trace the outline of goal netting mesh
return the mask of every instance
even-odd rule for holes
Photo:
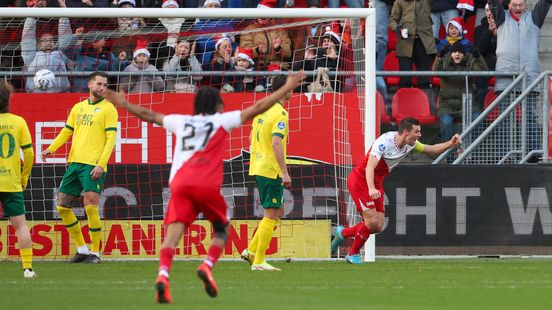
[[[293,183],[291,189],[285,189],[285,214],[275,233],[268,252],[270,258],[330,258],[329,244],[336,225],[351,225],[359,220],[346,188],[346,179],[352,167],[364,154],[366,117],[365,102],[373,104],[375,83],[373,75],[366,74],[366,57],[373,57],[373,42],[365,43],[368,19],[359,18],[291,18],[249,18],[167,17],[152,17],[151,12],[142,17],[94,18],[26,17],[0,17],[1,77],[12,84],[17,91],[11,101],[11,112],[25,117],[32,135],[36,156],[28,189],[24,192],[27,215],[33,238],[36,259],[65,259],[76,251],[56,211],[57,192],[67,167],[66,159],[71,145],[70,141],[44,163],[39,156],[65,125],[68,114],[74,104],[89,97],[86,85],[88,74],[96,70],[109,72],[110,89],[122,89],[129,93],[130,101],[163,113],[193,113],[193,92],[205,85],[220,88],[227,110],[244,109],[271,92],[271,77],[292,70],[305,70],[309,75],[304,86],[295,90],[291,99],[285,106],[291,116],[287,159]],[[164,235],[162,220],[170,197],[168,182],[174,142],[173,137],[160,127],[141,121],[120,108],[116,148],[110,160],[99,208],[102,221],[102,239],[101,252],[104,258],[156,258]],[[250,123],[231,132],[225,157],[223,194],[229,207],[228,215],[232,223],[224,258],[236,257],[246,247],[263,215],[254,179],[248,176]],[[176,254],[181,258],[198,258],[205,254],[212,232],[211,225],[201,218],[188,228]],[[0,260],[19,258],[14,228],[4,217],[0,222]],[[47,89],[34,82],[35,72],[46,68],[55,74],[55,84]],[[82,225],[85,241],[90,242],[82,202],[74,204],[74,210]],[[375,122],[367,127],[376,128]]]

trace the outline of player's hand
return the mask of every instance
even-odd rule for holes
[[[95,180],[101,177],[104,172],[103,168],[100,166],[95,166],[93,170],[92,170],[90,174],[92,179]]]
[[[283,187],[287,188],[291,188],[291,182],[292,184],[290,176],[287,172],[282,174],[282,183]]]
[[[369,194],[370,198],[374,200],[380,198],[381,196],[381,192],[379,190],[375,189],[369,189]]]
[[[305,77],[303,70],[290,74],[287,79],[286,82],[286,83],[289,87],[290,85],[292,90],[302,85],[303,81]]]
[[[450,141],[453,147],[461,144],[462,142],[462,140],[459,134],[455,134],[451,139]]]
[[[27,183],[27,179],[23,179],[22,177],[21,181],[21,185],[23,190],[26,189],[27,185],[28,185]]]
[[[111,90],[108,89],[104,91],[104,98],[111,102],[112,103],[118,106],[125,106],[127,103],[126,99],[126,95],[124,91],[115,92]]]
[[[43,162],[45,162],[47,157],[48,157],[53,153],[49,150],[48,149],[44,150],[41,154],[41,158]]]

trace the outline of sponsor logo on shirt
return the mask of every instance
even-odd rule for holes
[[[281,130],[285,129],[286,126],[284,122],[282,121],[280,121],[277,126],[279,126],[277,127]]]
[[[379,151],[382,152],[385,150],[385,145],[384,144],[380,144],[378,147]]]

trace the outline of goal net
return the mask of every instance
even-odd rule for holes
[[[76,251],[56,211],[57,192],[67,167],[66,159],[71,145],[71,140],[43,163],[39,155],[62,130],[72,105],[88,98],[87,77],[92,71],[108,71],[109,88],[127,91],[130,101],[163,113],[192,113],[194,92],[200,87],[207,85],[221,90],[227,111],[246,108],[271,92],[271,77],[292,70],[305,70],[308,76],[305,85],[295,90],[289,102],[285,104],[291,118],[287,160],[293,183],[291,188],[285,190],[285,215],[278,226],[268,251],[268,258],[298,258],[319,259],[330,258],[329,244],[337,225],[352,225],[359,220],[346,188],[346,178],[353,165],[360,160],[375,134],[375,18],[373,9],[239,9],[32,9],[0,10],[1,77],[12,84],[17,92],[12,98],[10,111],[27,119],[36,155],[29,186],[24,192],[27,215],[33,239],[34,256],[38,259],[65,259]],[[168,180],[175,140],[163,128],[141,121],[120,108],[115,150],[110,160],[99,208],[102,221],[102,257],[109,259],[133,259],[156,258],[164,235],[163,219],[170,196]],[[225,157],[223,194],[226,199],[231,226],[224,257],[236,259],[251,239],[263,213],[254,179],[248,175],[250,123],[231,132]],[[211,225],[201,217],[189,227],[177,250],[178,258],[198,258],[205,255],[212,233]],[[18,259],[18,250],[14,230],[5,217],[0,222],[0,260]],[[81,202],[72,206],[82,225],[85,240],[89,242],[86,216]],[[51,85],[37,82],[41,68],[50,70],[55,77]]]

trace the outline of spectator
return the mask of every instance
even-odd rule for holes
[[[539,33],[551,5],[552,0],[538,0],[532,11],[528,9],[526,0],[510,0],[508,10],[503,10],[496,0],[488,0],[497,28],[497,54],[496,71],[501,72],[523,72],[527,74],[527,85],[531,84],[538,76],[540,72],[539,63]],[[527,106],[527,146],[527,150],[541,150],[540,139],[541,133],[537,121],[537,98],[541,90],[537,88],[526,98]],[[500,93],[512,82],[513,78],[500,76],[496,78],[495,92]],[[503,110],[509,104],[508,100],[504,100],[500,103]],[[522,91],[518,86],[517,90]]]
[[[181,39],[176,46],[174,55],[170,60],[164,63],[163,68],[163,72],[176,72],[180,73],[191,72],[202,72],[201,64],[195,56],[195,49],[196,43],[185,39]],[[185,77],[168,76],[165,81],[167,91],[173,91],[181,93],[191,93],[196,91],[199,82],[202,78],[202,76],[195,75],[193,76],[183,76]]]
[[[458,9],[457,11],[458,0],[438,0],[436,1],[432,1],[431,6],[431,15],[433,35],[436,40],[441,39],[439,35],[441,25],[443,25],[447,31],[449,22],[455,18],[459,18]]]
[[[293,71],[303,70],[306,72],[311,72],[316,70],[316,66],[317,52],[318,48],[314,45],[311,44],[306,47],[304,55],[304,59],[302,61],[294,62],[293,67]],[[305,83],[302,84],[300,88],[295,91],[308,92],[308,85],[314,81],[315,76],[306,76],[305,79]]]
[[[437,51],[444,49],[444,53],[447,53],[453,44],[458,41],[462,44],[467,52],[470,52],[472,44],[469,40],[465,39],[463,35],[464,33],[463,23],[461,18],[454,18],[446,24],[446,28],[447,30],[445,39],[440,40],[437,46]]]
[[[415,3],[407,0],[396,0],[393,6],[389,22],[389,28],[397,33],[397,38],[396,55],[399,61],[399,67],[401,71],[412,71],[414,63],[418,71],[430,71],[431,65],[431,55],[436,54],[435,38],[433,37],[430,13],[430,0],[421,0]],[[421,88],[429,88],[429,77],[418,77],[418,86]],[[401,77],[399,83],[399,87],[411,87],[411,77]]]
[[[495,21],[488,5],[485,5],[485,12],[486,16],[481,19],[480,25],[475,28],[474,37],[474,46],[479,50],[487,65],[489,71],[494,71],[496,63],[496,55],[497,39],[496,34],[497,30]],[[485,97],[488,91],[488,85],[489,77],[476,77],[476,89],[474,97],[475,102],[481,109],[483,106]]]
[[[155,76],[151,75],[141,75],[139,76],[121,76],[119,85],[120,89],[127,93],[150,93],[156,91],[164,91],[164,83],[162,78],[158,75]],[[139,42],[136,49],[133,53],[133,57],[134,61],[125,68],[123,72],[158,72],[157,68],[149,63],[150,52],[147,49],[145,42]]]
[[[389,19],[390,13],[395,0],[372,0],[371,2],[376,11],[376,71],[383,71],[384,62],[387,54]],[[387,97],[387,86],[383,77],[378,75],[376,78],[376,89],[385,97]]]
[[[168,60],[170,56],[175,54],[175,49],[182,26],[185,22],[185,18],[158,18],[159,21],[167,31],[167,37],[160,41],[150,43],[149,50],[151,54],[150,62],[156,66],[159,70],[163,70],[164,65]],[[164,0],[161,6],[165,9],[175,9],[179,8],[179,3],[174,0]],[[159,29],[160,33],[163,30]]]
[[[35,18],[26,18],[22,33],[21,46],[21,53],[24,64],[23,72],[36,72],[42,69],[47,69],[55,73],[68,71],[66,66],[70,60],[60,51],[64,48],[67,47],[72,36],[72,32],[69,19],[65,18],[60,18],[58,24],[58,31],[59,41],[57,47],[55,43],[54,36],[50,33],[42,33],[37,42],[36,37],[37,27]],[[57,76],[55,86],[48,90],[37,90],[33,82],[33,77],[27,77],[25,86],[26,92],[68,92],[70,88],[69,79],[65,76]],[[38,1],[32,4],[36,7],[43,7],[46,1]],[[62,0],[58,1],[61,7],[65,7],[65,2]]]
[[[139,28],[145,25],[145,21],[141,18],[117,18],[118,25],[117,30],[120,36],[112,45],[112,50],[117,56],[120,52],[125,51],[128,56],[132,55],[131,51],[135,50],[135,38],[133,37],[138,29]],[[136,4],[135,0],[119,0],[117,6],[122,9],[126,9],[135,8]]]
[[[222,88],[224,92],[234,92],[255,91],[260,92],[265,91],[265,87],[262,83],[258,83],[261,77],[249,76],[241,76],[235,75],[232,83],[225,84]],[[251,49],[244,49],[240,49],[236,57],[236,62],[233,69],[237,72],[250,72],[254,71],[254,67],[255,63],[252,58],[253,52]]]
[[[219,36],[215,37],[216,41],[215,46],[215,51],[210,61],[202,67],[203,71],[232,71],[234,64],[234,60],[232,57],[232,38],[225,36]],[[231,81],[231,79],[227,76],[211,75],[206,75],[203,80],[207,85],[220,89],[222,85]]]
[[[344,3],[347,7],[352,8],[363,8],[364,6],[364,1],[362,0],[343,0]],[[328,0],[328,8],[339,8],[340,6],[340,0]]]
[[[472,90],[465,87],[466,82],[465,77],[441,77],[440,92],[440,105],[437,113],[441,120],[441,142],[450,140],[455,133],[454,126],[455,120],[462,120],[463,96],[467,91],[471,93]],[[433,67],[433,71],[446,71],[450,72],[471,71],[486,71],[487,67],[484,60],[477,49],[472,49],[472,53],[468,53],[464,45],[460,41],[456,41],[451,47],[448,52],[444,49],[441,49],[435,60]],[[478,110],[472,108],[472,111],[479,112]]]
[[[125,32],[133,30],[137,30],[140,27],[144,26],[145,22],[143,18],[118,18],[118,28],[119,32]],[[117,6],[120,8],[128,9],[137,7],[135,0],[119,0]]]
[[[290,62],[292,54],[291,42],[286,29],[273,29],[276,24],[275,19],[257,19],[254,23],[244,28],[244,31],[250,32],[240,36],[240,48],[247,48],[253,50],[253,60],[257,63],[257,67],[261,70],[265,69],[271,64],[278,64],[285,68],[289,68],[288,60]],[[261,1],[260,7],[263,7],[266,3]],[[266,28],[272,28],[272,30],[263,30]]]
[[[297,61],[301,62],[305,58],[306,46],[313,45],[318,45],[318,39],[324,32],[327,24],[318,24],[314,24],[303,26],[299,26],[288,29],[288,36],[292,41],[292,45],[293,49],[292,51],[293,55],[292,60],[294,64]],[[307,8],[321,8],[320,0],[307,0]]]
[[[334,31],[328,26],[324,34],[321,38],[321,47],[317,51],[317,56],[315,66],[317,68],[322,67],[334,72],[337,71],[338,67],[340,51],[342,40],[338,33],[339,33],[339,29]],[[333,90],[337,92],[340,91],[341,82],[335,77],[331,77],[330,75],[331,85]],[[336,26],[338,24],[332,24]]]
[[[126,61],[127,55],[123,50],[117,57],[107,49],[105,49],[106,41],[101,32],[95,31],[86,34],[92,41],[89,47],[83,51],[83,44],[84,38],[79,35],[83,32],[81,27],[76,33],[77,40],[74,45],[64,49],[64,54],[74,62],[74,71],[121,71],[130,63]],[[74,76],[72,79],[71,92],[87,93],[89,89],[88,84],[90,76]]]

